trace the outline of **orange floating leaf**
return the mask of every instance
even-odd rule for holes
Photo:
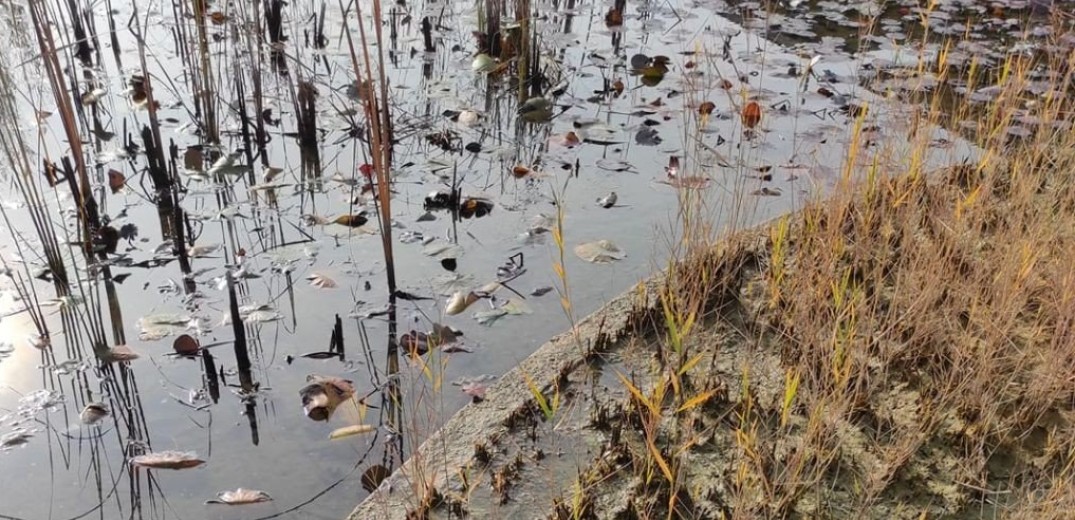
[[[762,118],[762,111],[760,106],[756,101],[751,101],[742,109],[742,118],[745,127],[752,129],[758,125]]]

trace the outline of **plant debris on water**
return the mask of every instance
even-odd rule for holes
[[[103,517],[154,516],[160,507],[194,517],[221,481],[290,489],[281,512],[341,516],[379,485],[458,408],[500,393],[479,372],[505,373],[549,337],[577,329],[580,319],[682,249],[772,219],[866,179],[957,164],[1013,155],[1007,147],[1070,130],[1071,1],[802,2],[665,4],[534,1],[429,4],[398,2],[116,2],[13,0],[0,6],[0,126],[0,450],[0,472],[23,474],[27,486],[51,492],[47,504],[14,488],[0,491],[1,513],[26,519],[85,509]],[[812,290],[851,300],[839,325],[810,344],[828,344],[861,334],[865,278],[884,266],[820,280]],[[678,468],[674,453],[627,440],[632,453],[659,451],[644,463],[649,496],[686,503],[675,482],[652,484]],[[107,470],[121,461],[156,470],[202,465],[194,454],[158,450],[177,445],[202,451],[212,478],[180,481]],[[465,511],[473,489],[433,488],[404,515],[427,517],[435,503]],[[715,487],[713,492],[756,497],[795,486],[769,477]],[[667,316],[692,316],[664,327],[673,340],[712,315],[668,301]],[[513,461],[494,466],[496,501],[511,499],[512,477],[532,468]],[[995,203],[970,182],[953,206],[962,219]],[[531,392],[540,417],[554,418],[559,386],[542,381]],[[239,488],[210,502],[235,505],[269,501],[267,493]],[[937,228],[910,238],[882,225],[872,231],[890,241],[920,241],[953,232]],[[1009,497],[968,476],[960,485],[982,490],[982,503]],[[868,493],[883,477],[848,463]],[[712,404],[672,396],[681,417]],[[1033,273],[1040,251],[1004,260]],[[795,483],[794,467],[753,461]],[[858,256],[860,244],[842,244],[830,257]],[[581,490],[573,510],[558,517],[588,517]],[[782,516],[790,506],[768,495],[777,508],[760,516]],[[1032,316],[1045,296],[1017,304]],[[579,347],[598,359],[604,339]],[[583,491],[603,481],[575,474]],[[972,317],[952,319],[951,327],[971,328]],[[1026,347],[1022,337],[1008,335],[1013,351]],[[908,190],[892,206],[915,204]],[[1051,431],[1029,435],[1049,446]],[[821,372],[799,374],[805,388]],[[468,381],[447,393],[443,381]],[[823,266],[826,255],[801,260]]]

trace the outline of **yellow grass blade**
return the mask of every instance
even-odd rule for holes
[[[716,394],[718,390],[714,389],[695,396],[687,401],[676,410],[676,413],[687,411],[703,404]]]

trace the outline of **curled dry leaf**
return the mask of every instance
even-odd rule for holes
[[[199,341],[187,334],[180,335],[182,336],[177,337],[173,344],[173,348],[176,353],[182,356],[192,356],[198,353],[200,349]]]
[[[313,287],[327,289],[337,287],[337,284],[333,279],[322,273],[318,272],[314,272],[307,276],[307,279]]]
[[[594,263],[609,263],[626,258],[626,253],[615,244],[608,240],[599,240],[597,241],[578,245],[574,250],[575,254],[583,260]]]
[[[273,501],[272,497],[264,491],[239,488],[232,491],[224,491],[219,493],[216,499],[210,500],[205,503],[209,504],[241,505]]]
[[[349,227],[359,227],[367,223],[368,219],[364,212],[352,215],[342,215],[333,220],[334,223]]]
[[[112,194],[118,193],[124,186],[126,182],[126,176],[121,172],[111,168],[108,172],[108,183]]]
[[[461,313],[464,311],[471,305],[480,299],[480,296],[473,292],[456,291],[448,300],[445,310],[445,314],[450,315],[456,315]]]
[[[752,129],[758,125],[762,118],[762,113],[760,105],[756,101],[752,101],[745,105],[742,111],[742,117],[744,126],[749,129]]]
[[[161,452],[153,452],[137,456],[131,459],[131,464],[142,467],[154,469],[172,469],[174,470],[192,468],[202,465],[206,461],[200,460],[194,452],[165,451]]]
[[[327,421],[339,404],[351,398],[354,394],[354,388],[351,381],[336,377],[309,375],[306,380],[310,383],[299,391],[305,412],[310,419],[317,421]]]
[[[339,428],[331,432],[329,439],[334,440],[351,436],[370,433],[374,432],[377,428],[372,425],[364,424],[358,424],[345,427]]]
[[[108,409],[102,403],[89,403],[80,414],[80,419],[83,424],[91,425],[98,422],[109,415]]]
[[[99,358],[106,363],[131,361],[139,358],[141,356],[125,345],[118,345],[99,354]]]

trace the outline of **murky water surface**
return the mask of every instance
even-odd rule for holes
[[[605,3],[535,2],[525,26],[518,23],[513,3],[503,7],[501,32],[514,45],[525,28],[539,52],[528,93],[517,88],[518,60],[475,59],[487,7],[465,2],[385,5],[382,15],[394,137],[392,236],[400,334],[461,331],[458,340],[415,361],[404,355],[394,376],[387,361],[386,268],[374,202],[364,177],[366,125],[345,29],[361,48],[354,5],[313,2],[281,4],[280,33],[265,29],[275,3],[210,2],[199,19],[188,2],[143,4],[137,13],[123,2],[75,2],[90,44],[82,62],[67,3],[47,3],[59,72],[68,91],[102,230],[89,260],[81,247],[78,204],[62,164],[73,153],[25,1],[1,7],[10,98],[19,116],[3,130],[22,137],[23,155],[8,149],[4,165],[0,350],[0,518],[340,518],[365,496],[363,479],[393,466],[432,429],[487,384],[570,324],[556,291],[563,287],[553,267],[561,255],[552,237],[560,202],[571,313],[580,318],[663,264],[673,236],[679,195],[703,195],[714,229],[727,230],[757,223],[798,207],[839,180],[854,127],[871,143],[859,160],[902,164],[912,111],[860,87],[862,76],[903,64],[901,46],[922,29],[920,12],[910,5],[878,14],[869,6],[823,2],[779,6],[768,16],[760,4],[629,2],[621,26]],[[171,244],[177,211],[161,211],[141,130],[153,125],[146,103],[137,35],[141,33],[160,135],[175,183],[187,258],[180,260]],[[988,7],[944,3],[927,21],[937,35],[965,33],[972,18],[1006,39],[1029,13],[1047,14],[1045,3]],[[324,423],[305,416],[301,394],[311,374],[348,379],[364,405],[348,400]],[[940,130],[910,136],[933,141],[931,164],[949,163],[973,154],[954,137]],[[171,450],[194,453],[205,464],[178,470],[141,468],[134,457]],[[273,501],[239,507],[205,504],[221,491],[240,488],[264,490]],[[227,272],[232,274],[250,369],[244,371],[230,308]],[[503,286],[455,315],[450,296],[478,290],[499,279]],[[48,267],[41,229],[54,235],[65,272]],[[995,62],[1011,49],[972,42],[960,49]],[[392,421],[385,389],[394,381],[402,391],[402,420]],[[371,432],[330,441],[330,431],[356,424],[373,425]],[[1071,44],[1071,35],[1049,33],[1031,53]],[[587,262],[574,249],[603,239],[616,247],[581,252],[610,262]],[[857,37],[867,15],[884,14],[874,37]],[[119,344],[140,355],[131,362],[105,362]],[[543,95],[547,114],[520,108],[520,100]],[[428,20],[435,51],[424,52],[423,20]],[[186,358],[173,353],[200,344],[204,349]]]

